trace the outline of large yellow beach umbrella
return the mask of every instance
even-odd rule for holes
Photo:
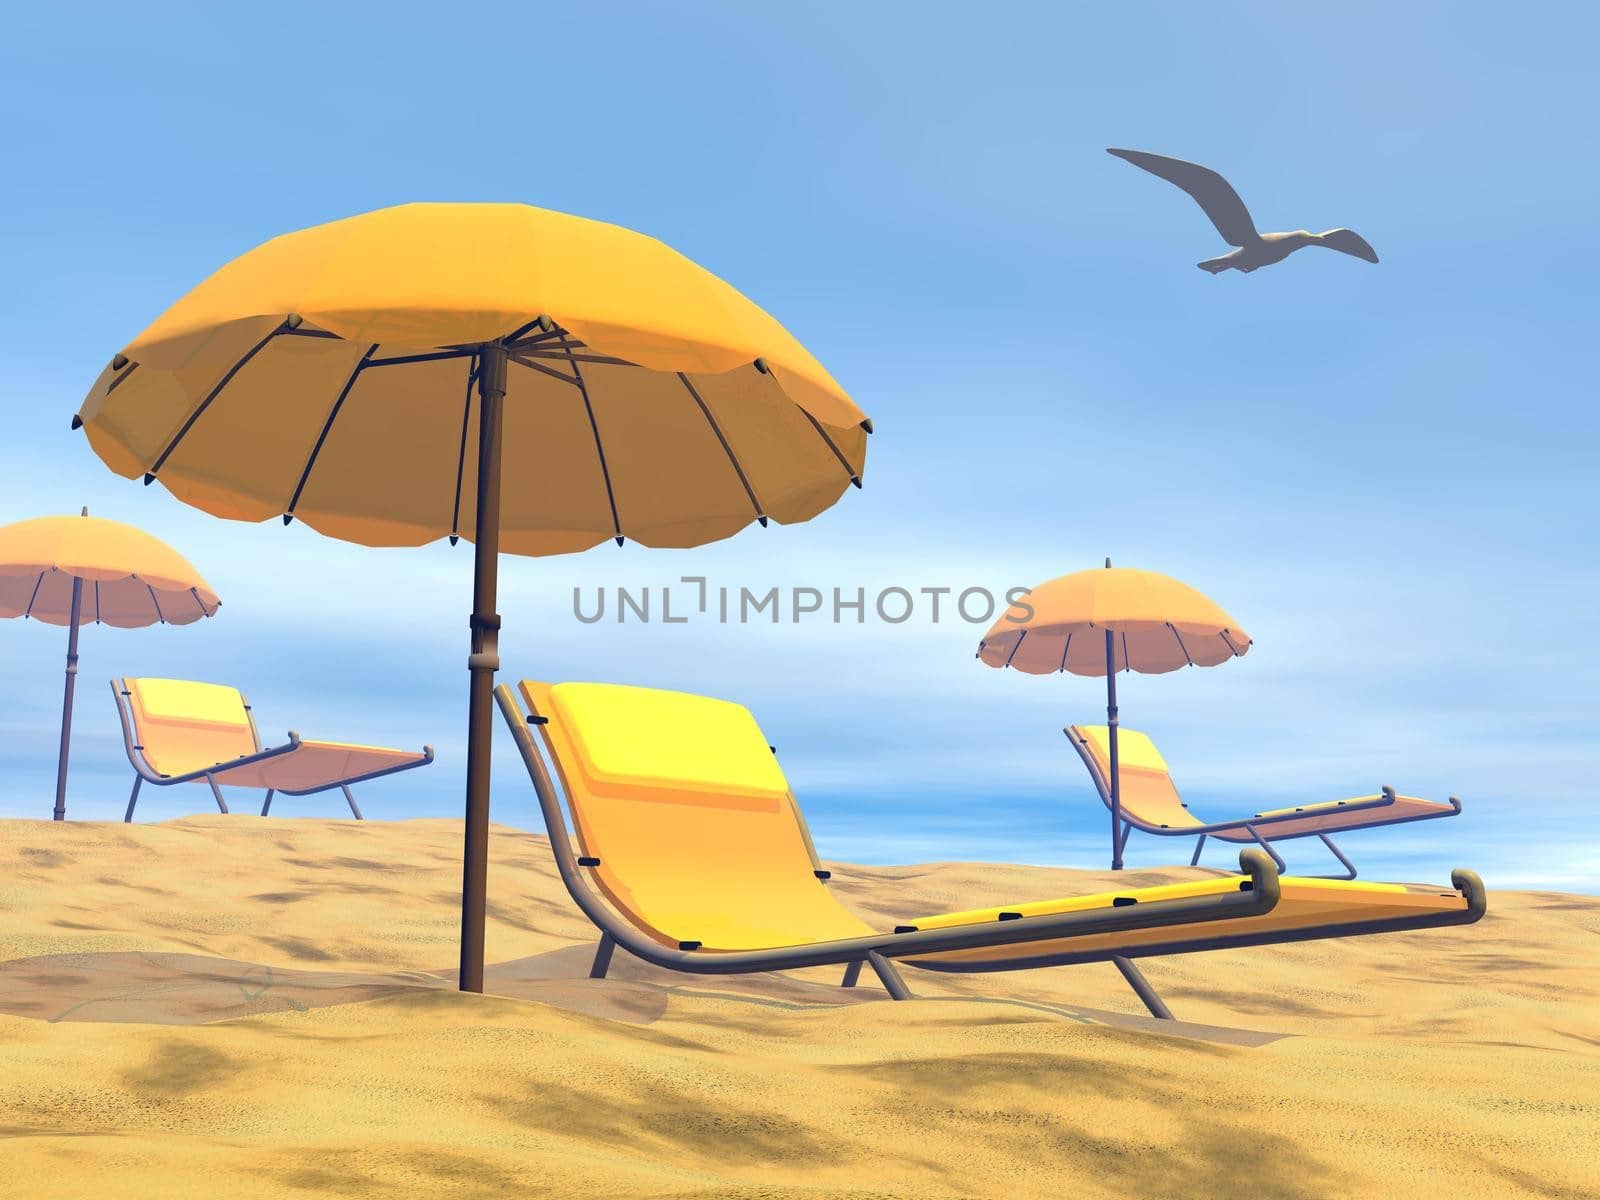
[[[779,323],[732,287],[656,240],[606,224],[516,204],[417,204],[386,209],[281,236],[231,262],[186,295],[111,360],[76,416],[100,458],[122,475],[159,481],[180,499],[219,516],[242,520],[297,519],[330,536],[370,546],[403,546],[462,536],[476,542],[471,642],[461,987],[482,990],[492,679],[497,663],[496,556],[565,554],[611,539],[683,548],[727,537],[752,521],[799,522],[819,514],[862,476],[869,421],[827,372]]]
[[[79,516],[41,517],[0,527],[0,617],[21,617],[69,627],[54,819],[64,820],[79,631],[84,620],[126,629],[161,624],[188,624],[216,613],[220,602],[215,592],[181,554],[154,537],[130,525],[90,516],[86,507]]]
[[[1025,599],[1030,615],[1016,622],[1003,614],[981,641],[977,657],[990,667],[1013,668],[1034,675],[1061,673],[1106,677],[1112,817],[1112,869],[1121,870],[1124,834],[1121,830],[1116,672],[1166,673],[1185,666],[1212,666],[1246,654],[1252,640],[1223,609],[1197,590],[1167,575],[1113,566],[1108,558],[1104,568],[1082,571],[1056,578],[1033,589]]]

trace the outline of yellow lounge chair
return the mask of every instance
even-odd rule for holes
[[[506,684],[495,692],[534,784],[560,875],[575,902],[602,933],[590,977],[604,978],[616,946],[659,966],[695,974],[732,974],[841,964],[847,988],[869,964],[894,999],[910,998],[895,961],[931,970],[974,972],[1096,961],[1113,961],[1156,1017],[1172,1015],[1131,960],[1138,957],[1474,922],[1486,909],[1483,885],[1471,871],[1453,873],[1454,889],[1386,884],[1357,884],[1280,877],[1267,855],[1251,847],[1240,852],[1241,875],[920,918],[885,932],[870,927],[832,898],[802,816],[772,750],[751,714],[741,706],[700,696],[597,683],[521,683],[527,713]]]
[[[267,789],[261,815],[268,815],[275,791],[298,797],[339,787],[356,819],[363,819],[349,785],[431,763],[435,754],[429,745],[420,753],[353,744],[304,740],[291,730],[284,745],[263,749],[250,706],[239,691],[229,686],[181,680],[122,678],[111,682],[128,757],[137,773],[124,818],[129,823],[143,782],[161,786],[206,780],[222,813],[230,811],[220,789],[224,785]]]
[[[1355,880],[1358,870],[1332,840],[1331,833],[1454,816],[1463,808],[1456,796],[1443,803],[1398,794],[1386,785],[1379,794],[1257,812],[1250,817],[1207,823],[1192,815],[1176,789],[1165,761],[1147,734],[1122,726],[1119,731],[1120,814],[1124,819],[1119,843],[1124,845],[1133,828],[1160,836],[1197,836],[1190,866],[1197,865],[1208,836],[1232,843],[1256,843],[1269,854],[1280,872],[1288,869],[1271,842],[1316,836],[1345,868],[1346,874],[1335,879]],[[1064,731],[1084,763],[1105,805],[1111,807],[1108,727],[1103,725],[1070,726]]]

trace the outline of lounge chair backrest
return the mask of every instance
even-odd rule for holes
[[[1172,780],[1166,763],[1150,738],[1140,731],[1119,726],[1118,749],[1121,807],[1124,816],[1133,823],[1152,829],[1183,829],[1203,824],[1188,811]],[[1074,726],[1068,730],[1075,743],[1087,751],[1090,770],[1103,801],[1110,806],[1109,728],[1103,725]]]
[[[192,681],[152,678],[122,680],[133,725],[135,744],[152,770],[161,775],[175,777],[258,752],[261,748],[242,694],[232,687]]]
[[[751,949],[865,935],[870,929],[834,901],[818,877],[808,838],[781,768],[752,714],[740,705],[700,696],[628,686],[591,683],[542,684],[524,680],[520,689],[531,711],[546,721],[540,728],[567,797],[581,854],[597,860],[592,877],[613,904],[641,929],[668,946],[697,941],[707,950]]]

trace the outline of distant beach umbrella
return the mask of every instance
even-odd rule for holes
[[[221,601],[188,561],[162,541],[130,525],[90,516],[86,507],[80,515],[36,518],[0,527],[0,617],[25,617],[69,628],[54,820],[64,820],[79,629],[84,620],[126,629],[162,624],[188,624],[216,614]]]
[[[419,545],[444,537],[475,541],[460,986],[482,989],[493,672],[498,669],[497,554],[547,555],[584,550],[608,539],[683,548],[728,537],[753,521],[789,523],[812,519],[861,481],[870,422],[829,374],[778,322],[729,285],[653,238],[614,226],[517,204],[415,204],[386,209],[281,236],[236,259],[192,290],[110,361],[75,418],[100,458],[121,475],[161,481],[175,496],[212,514],[239,520],[298,519],[329,536],[371,546]]]
[[[1112,870],[1121,870],[1126,831],[1121,829],[1116,672],[1127,670],[1159,675],[1186,666],[1212,666],[1246,654],[1252,640],[1225,611],[1197,590],[1173,578],[1155,572],[1113,567],[1107,558],[1104,569],[1085,570],[1051,580],[1033,589],[1023,601],[1033,610],[1025,621],[1013,621],[1003,614],[980,642],[978,658],[990,667],[1011,668],[1033,675],[1060,673],[1106,677],[1112,819]]]

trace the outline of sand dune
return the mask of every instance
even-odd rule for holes
[[[489,995],[464,997],[452,989],[459,881],[459,824],[450,821],[362,822],[216,815],[150,825],[0,821],[0,1174],[19,1196],[485,1196],[1015,1197],[1221,1196],[1595,1197],[1600,1181],[1600,899],[1545,893],[1492,892],[1488,918],[1468,928],[1151,961],[1145,968],[1183,1022],[1150,1021],[1108,964],[976,977],[907,972],[918,1001],[894,1005],[876,987],[840,991],[834,969],[742,979],[674,976],[620,956],[611,980],[585,979],[594,934],[563,893],[542,839],[501,827],[492,832]],[[877,868],[832,863],[837,894],[867,919],[886,924],[916,913],[1098,890],[1109,874],[967,863]],[[1204,871],[1125,872],[1128,885],[1182,879]]]

